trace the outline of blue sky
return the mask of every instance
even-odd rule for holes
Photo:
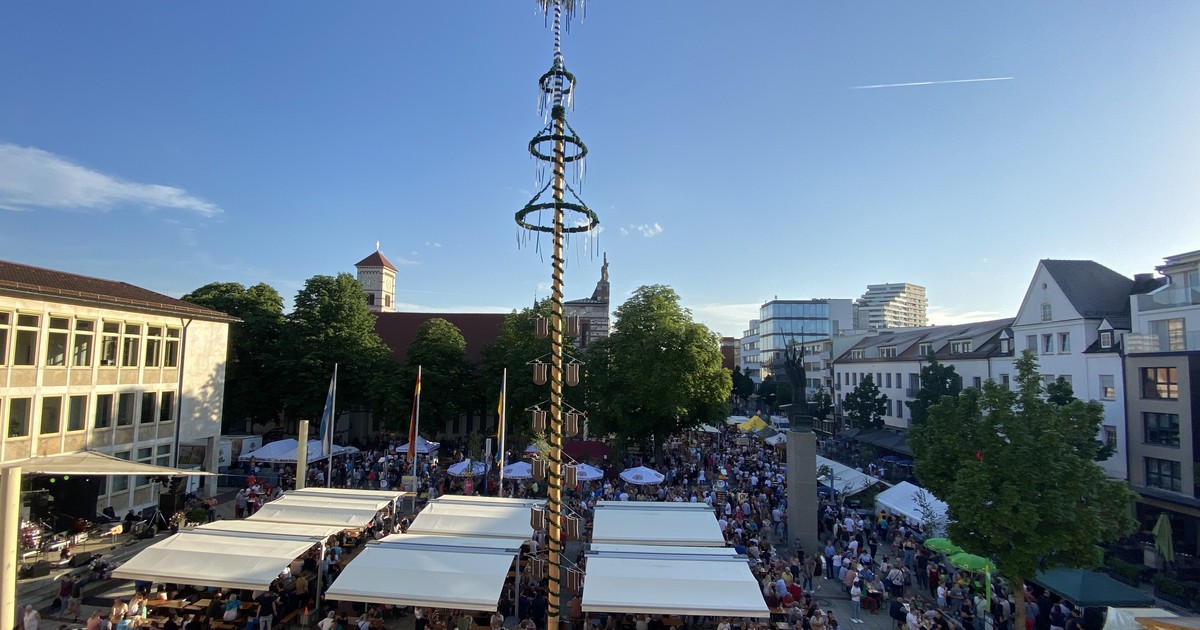
[[[763,301],[773,298],[858,297],[869,283],[909,281],[927,286],[935,324],[1013,315],[1040,258],[1090,258],[1128,275],[1151,270],[1164,256],[1200,248],[1196,206],[1200,205],[1200,37],[1200,2],[757,2],[593,0],[563,40],[568,68],[580,79],[570,122],[590,148],[581,196],[601,217],[603,231],[592,239],[572,238],[568,255],[567,298],[587,296],[599,274],[599,251],[608,252],[615,303],[642,284],[672,284],[698,319],[724,335],[738,335]],[[412,310],[510,310],[548,293],[548,241],[521,243],[512,217],[536,188],[526,144],[543,123],[536,110],[536,79],[549,67],[551,35],[532,0],[476,2],[9,2],[0,13],[0,258],[122,280],[176,296],[212,281],[268,282],[289,299],[309,276],[348,271],[379,242],[399,269],[397,300]],[[858,86],[1001,77],[1008,80],[868,89]]]

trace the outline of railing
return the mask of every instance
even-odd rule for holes
[[[1200,330],[1177,335],[1128,334],[1125,338],[1126,352],[1130,354],[1183,351],[1200,351]]]
[[[1163,289],[1153,293],[1137,295],[1137,306],[1140,311],[1146,311],[1187,306],[1195,306],[1200,305],[1200,289],[1194,288]]]

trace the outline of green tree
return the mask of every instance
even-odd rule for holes
[[[408,347],[405,367],[402,371],[405,382],[415,383],[417,368],[421,367],[421,409],[422,425],[440,428],[472,407],[473,393],[471,386],[472,370],[466,356],[466,342],[460,330],[453,324],[442,318],[434,317],[424,322],[418,327],[414,341]]]
[[[288,381],[280,362],[280,342],[285,323],[282,297],[271,286],[261,283],[248,288],[238,283],[211,283],[182,296],[184,300],[234,316],[242,321],[231,324],[226,366],[223,411],[223,423],[226,428],[237,426],[246,419],[258,422],[277,420],[283,407],[283,384]]]
[[[940,402],[944,396],[956,397],[962,392],[962,380],[952,365],[943,365],[931,356],[928,364],[921,368],[920,379],[921,386],[913,400],[905,403],[910,411],[910,426],[915,427],[924,424],[930,407]]]
[[[339,367],[337,406],[339,410],[370,410],[381,400],[379,374],[388,372],[391,360],[390,351],[375,331],[375,317],[367,308],[365,293],[353,276],[343,273],[336,276],[318,275],[310,278],[296,296],[283,339],[283,354],[289,380],[286,399],[288,415],[293,418],[319,418],[324,406],[329,381],[335,362]]]
[[[995,559],[997,567],[1018,588],[1039,571],[1062,567],[1094,567],[1101,561],[1100,543],[1114,540],[1134,530],[1131,507],[1134,496],[1123,482],[1107,479],[1094,461],[1097,447],[1094,439],[1104,418],[1101,404],[1075,400],[1060,406],[1047,401],[1034,356],[1027,350],[1017,361],[1017,391],[989,380],[981,390],[967,388],[957,399],[948,397],[931,407],[923,430],[909,434],[909,441],[916,456],[916,472],[923,485],[949,505],[948,535],[967,551]],[[1024,627],[1024,606],[1016,606],[1016,628]]]
[[[1046,385],[1046,396],[1047,402],[1056,406],[1065,406],[1076,400],[1071,382],[1060,376],[1051,383]]]
[[[767,375],[757,387],[757,391],[760,409],[755,411],[767,412],[772,411],[777,401],[780,383],[776,381],[773,375]]]
[[[834,407],[834,403],[831,394],[823,386],[819,386],[814,393],[810,410],[814,417],[818,420],[826,420],[832,412]]]
[[[540,403],[544,409],[548,408],[549,388],[546,384],[538,385],[533,382],[530,361],[541,358],[548,363],[551,349],[549,336],[539,339],[535,334],[537,317],[550,318],[552,307],[548,298],[530,307],[511,313],[504,318],[496,341],[484,348],[480,370],[487,411],[494,412],[499,395],[500,381],[504,368],[508,370],[506,397],[506,421],[509,435],[522,439],[532,438],[531,416],[523,410]],[[581,407],[579,386],[565,386],[564,391],[564,402],[577,408]],[[579,354],[568,337],[563,351],[569,356]],[[510,451],[522,448],[510,442]]]
[[[882,394],[873,379],[868,373],[859,383],[857,387],[846,395],[842,402],[843,412],[853,420],[855,425],[862,429],[875,428],[882,428],[884,424],[882,417],[887,413],[889,400],[886,394]]]
[[[745,403],[755,391],[755,384],[752,378],[744,373],[739,366],[735,366],[731,376],[732,380],[733,394],[739,402]]]
[[[626,440],[640,443],[652,437],[657,441],[672,433],[704,423],[716,424],[723,421],[728,412],[727,401],[732,388],[730,372],[723,367],[718,337],[706,327],[693,321],[690,312],[679,304],[680,298],[672,288],[663,285],[641,286],[616,312],[614,331],[608,338],[588,346],[588,374],[584,381],[585,402],[591,424],[601,433],[614,433]]]

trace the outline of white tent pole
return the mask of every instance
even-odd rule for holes
[[[327,552],[324,538],[319,544],[320,554],[317,564],[317,585],[316,594],[314,602],[314,612],[320,614],[320,606],[323,589],[323,575],[322,566]]]
[[[0,518],[0,562],[2,566],[0,573],[0,622],[3,628],[15,627],[20,625],[17,619],[15,606],[17,573],[18,539],[22,469],[19,465],[0,469],[0,504],[3,508],[3,514]]]
[[[296,476],[295,489],[299,490],[304,488],[306,483],[309,425],[310,420],[302,419],[299,424],[299,437],[297,449]]]

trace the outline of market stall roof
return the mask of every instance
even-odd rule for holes
[[[759,586],[745,559],[716,557],[709,559],[684,558],[672,555],[637,557],[598,554],[588,556],[586,583],[582,600],[582,610],[591,613],[621,613],[672,614],[750,617],[766,618],[770,616]]]
[[[715,557],[734,557],[738,555],[735,549],[731,547],[687,547],[652,545],[606,544],[591,544],[588,553],[596,555],[643,555],[647,554],[660,555],[685,555]]]
[[[378,499],[386,501],[397,501],[408,496],[413,493],[400,490],[374,490],[339,488],[307,487],[292,491],[288,494],[295,496],[312,496],[339,499]]]
[[[816,456],[816,465],[818,469],[823,465],[828,466],[833,472],[834,476],[833,485],[837,491],[849,495],[857,493],[876,483],[882,483],[879,479],[856,470],[848,466],[821,456]],[[828,482],[828,478],[823,477],[817,482],[823,486]]]
[[[592,544],[637,544],[675,546],[723,547],[725,542],[714,512],[701,504],[674,503],[624,502],[619,506],[610,505],[612,502],[597,503],[594,513]],[[705,509],[674,507],[682,505],[699,505]]]
[[[1153,596],[1098,572],[1081,569],[1061,568],[1037,574],[1032,581],[1070,601],[1077,606],[1089,607],[1094,606],[1123,606],[1127,607],[1152,606],[1156,603]]]
[[[440,449],[440,443],[436,442],[432,442],[418,435],[416,441],[416,446],[415,450],[417,454],[427,455]],[[395,448],[397,453],[407,454],[410,448],[410,441]]]
[[[373,521],[379,510],[366,507],[343,507],[332,503],[324,505],[301,503],[286,503],[281,499],[265,504],[246,520],[315,524],[339,527],[343,529],[364,527]]]
[[[927,520],[921,505],[922,501],[931,509],[936,521],[944,522],[948,514],[948,505],[928,491],[906,481],[902,481],[894,486],[879,493],[875,499],[877,509],[885,509],[890,513],[906,517],[910,523],[921,523]]]
[[[747,416],[741,416],[736,415],[730,416],[726,419],[726,425],[735,425],[740,424],[749,420],[750,418]]]
[[[412,548],[421,547],[465,547],[512,550],[514,553],[520,550],[525,541],[517,538],[472,537],[447,535],[415,534],[410,532],[389,535],[379,540],[377,544],[384,545],[398,545]]]
[[[1145,626],[1140,622],[1144,619],[1155,618],[1169,618],[1164,620],[1173,623],[1180,619],[1176,613],[1159,608],[1130,608],[1108,607],[1105,621],[1103,626],[1103,630],[1144,630]],[[1196,618],[1192,618],[1193,622],[1191,627],[1196,628],[1195,622]]]
[[[483,497],[451,498],[456,495],[446,495],[432,501],[418,514],[408,529],[409,534],[436,534],[502,538],[529,539],[533,533],[530,508],[537,501],[517,500],[506,500]]]
[[[504,549],[466,547],[433,549],[390,544],[370,544],[347,565],[330,587],[326,594],[329,599],[407,606],[422,606],[481,611],[496,611],[505,580],[516,556],[516,552]]]
[[[23,474],[99,476],[112,475],[179,476],[210,476],[214,473],[197,470],[186,470],[134,462],[93,451],[81,451],[77,452],[43,456],[4,462],[0,467],[10,467],[21,466]]]
[[[710,424],[706,424],[702,423],[695,428],[695,430],[706,433],[720,433],[720,430]]]
[[[113,570],[113,577],[135,580],[238,589],[265,590],[293,560],[301,556],[316,543],[311,539],[272,539],[229,532],[225,534],[185,532],[173,535],[145,549]]]
[[[198,526],[191,531],[195,532],[256,534],[263,535],[274,535],[284,537],[308,537],[318,540],[324,540],[347,529],[343,527],[303,523],[290,523],[266,521],[261,521],[250,519],[237,519],[235,520],[220,520]]]
[[[380,497],[345,497],[335,498],[304,493],[298,493],[294,490],[269,503],[279,505],[314,506],[325,507],[323,506],[341,507],[352,509],[368,509],[376,511],[382,510],[390,505],[393,499]]]
[[[278,463],[297,462],[299,442],[293,437],[268,443],[253,451],[239,456],[239,461],[247,461],[252,458],[259,462]],[[329,456],[322,456],[322,443],[318,440],[309,440],[306,458],[307,462],[312,462],[327,458]],[[333,445],[331,455],[351,454],[359,451],[356,447]]]

